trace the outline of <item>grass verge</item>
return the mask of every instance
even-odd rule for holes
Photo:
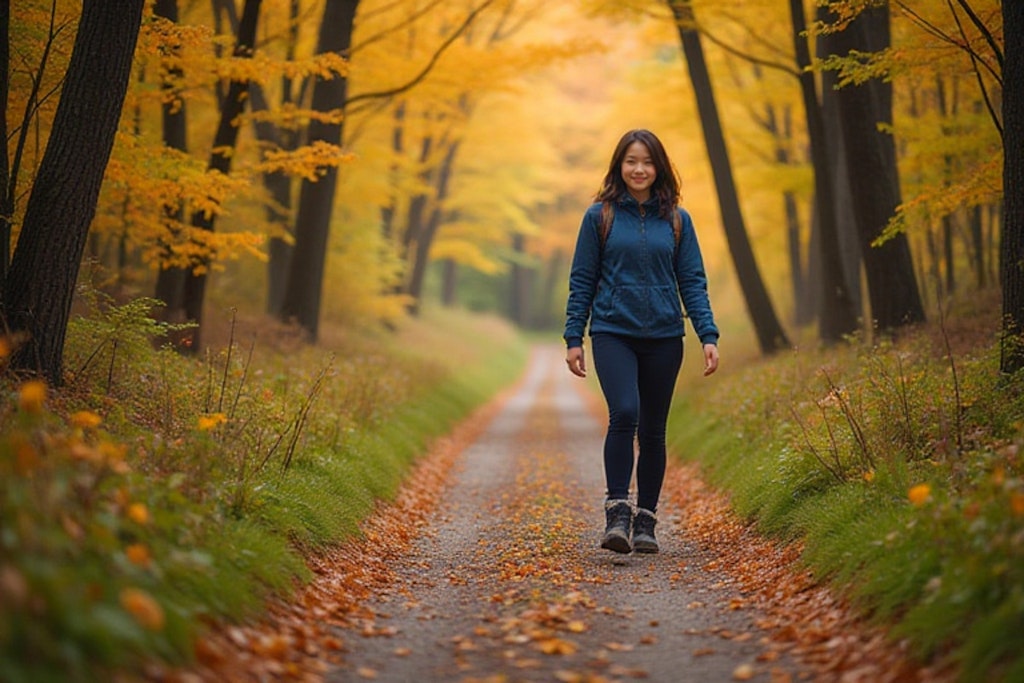
[[[699,463],[709,482],[729,492],[735,510],[772,537],[803,542],[803,560],[819,579],[827,581],[872,620],[890,626],[893,637],[907,640],[921,661],[950,663],[963,681],[1024,680],[1024,464],[1020,455],[1024,437],[1024,377],[999,377],[997,345],[983,333],[954,353],[948,330],[928,328],[908,333],[899,340],[866,344],[857,340],[825,350],[797,351],[754,362],[697,390],[680,392],[670,422],[669,449]]]
[[[223,347],[192,360],[155,345],[169,330],[151,318],[151,302],[141,300],[120,306],[104,305],[71,325],[67,353],[68,385],[56,393],[40,382],[5,380],[0,433],[0,679],[12,683],[104,680],[115,669],[133,669],[152,658],[187,663],[206,622],[243,620],[259,613],[270,595],[287,595],[309,577],[303,554],[353,535],[378,498],[391,498],[411,465],[430,443],[520,374],[528,346],[512,329],[496,320],[436,311],[391,333],[353,333],[327,329],[316,348],[300,344],[292,331],[261,321],[232,321]]]

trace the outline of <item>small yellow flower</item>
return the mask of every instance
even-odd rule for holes
[[[911,503],[916,506],[921,506],[929,500],[931,491],[929,484],[919,484],[908,490],[908,497]]]
[[[31,380],[26,382],[20,387],[19,396],[19,408],[25,412],[35,414],[42,412],[47,396],[47,387],[46,383],[40,380]]]
[[[96,413],[89,411],[78,411],[70,416],[70,422],[72,426],[87,429],[97,428],[102,422],[102,418]]]
[[[200,416],[198,420],[198,429],[201,431],[208,431],[212,430],[221,424],[227,422],[227,418],[225,414],[221,413],[214,413]]]
[[[125,554],[129,561],[138,566],[145,568],[150,566],[152,559],[149,549],[144,544],[131,544],[125,548]]]
[[[148,509],[143,503],[132,503],[128,508],[127,515],[131,520],[141,525],[148,524],[150,517]]]
[[[867,482],[871,482],[875,479],[875,474],[874,470],[869,470],[863,473],[863,479]]]
[[[140,589],[128,587],[122,590],[120,594],[120,602],[123,608],[128,612],[144,627],[150,630],[157,631],[162,630],[165,622],[164,610],[152,596]]]

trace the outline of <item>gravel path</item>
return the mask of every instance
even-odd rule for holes
[[[657,529],[663,552],[655,555],[616,555],[597,547],[603,524],[603,473],[600,457],[604,428],[588,405],[583,383],[565,371],[561,348],[544,346],[536,349],[524,380],[482,434],[460,454],[421,534],[392,569],[397,577],[372,595],[366,607],[373,617],[359,638],[346,631],[342,661],[325,673],[326,681],[627,681],[796,681],[813,677],[779,650],[758,627],[758,611],[741,603],[729,577],[706,569],[715,560],[684,535],[680,511],[666,494]]]

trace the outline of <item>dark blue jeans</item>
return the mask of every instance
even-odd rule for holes
[[[640,446],[636,462],[637,478],[637,506],[654,512],[657,508],[666,468],[666,424],[677,378],[683,359],[683,338],[643,339],[600,333],[592,336],[593,361],[609,411],[609,422],[603,453],[608,499],[627,498],[634,465],[634,437]]]

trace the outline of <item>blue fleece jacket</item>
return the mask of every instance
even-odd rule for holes
[[[631,337],[660,338],[685,336],[683,306],[701,343],[717,343],[719,336],[709,301],[703,261],[691,217],[683,208],[677,209],[682,220],[680,242],[676,245],[671,223],[657,215],[657,202],[653,198],[641,205],[630,194],[616,202],[612,226],[605,244],[601,245],[601,203],[589,207],[583,218],[576,245],[570,276],[564,338],[568,347],[581,346],[588,321],[590,333],[612,333]]]

